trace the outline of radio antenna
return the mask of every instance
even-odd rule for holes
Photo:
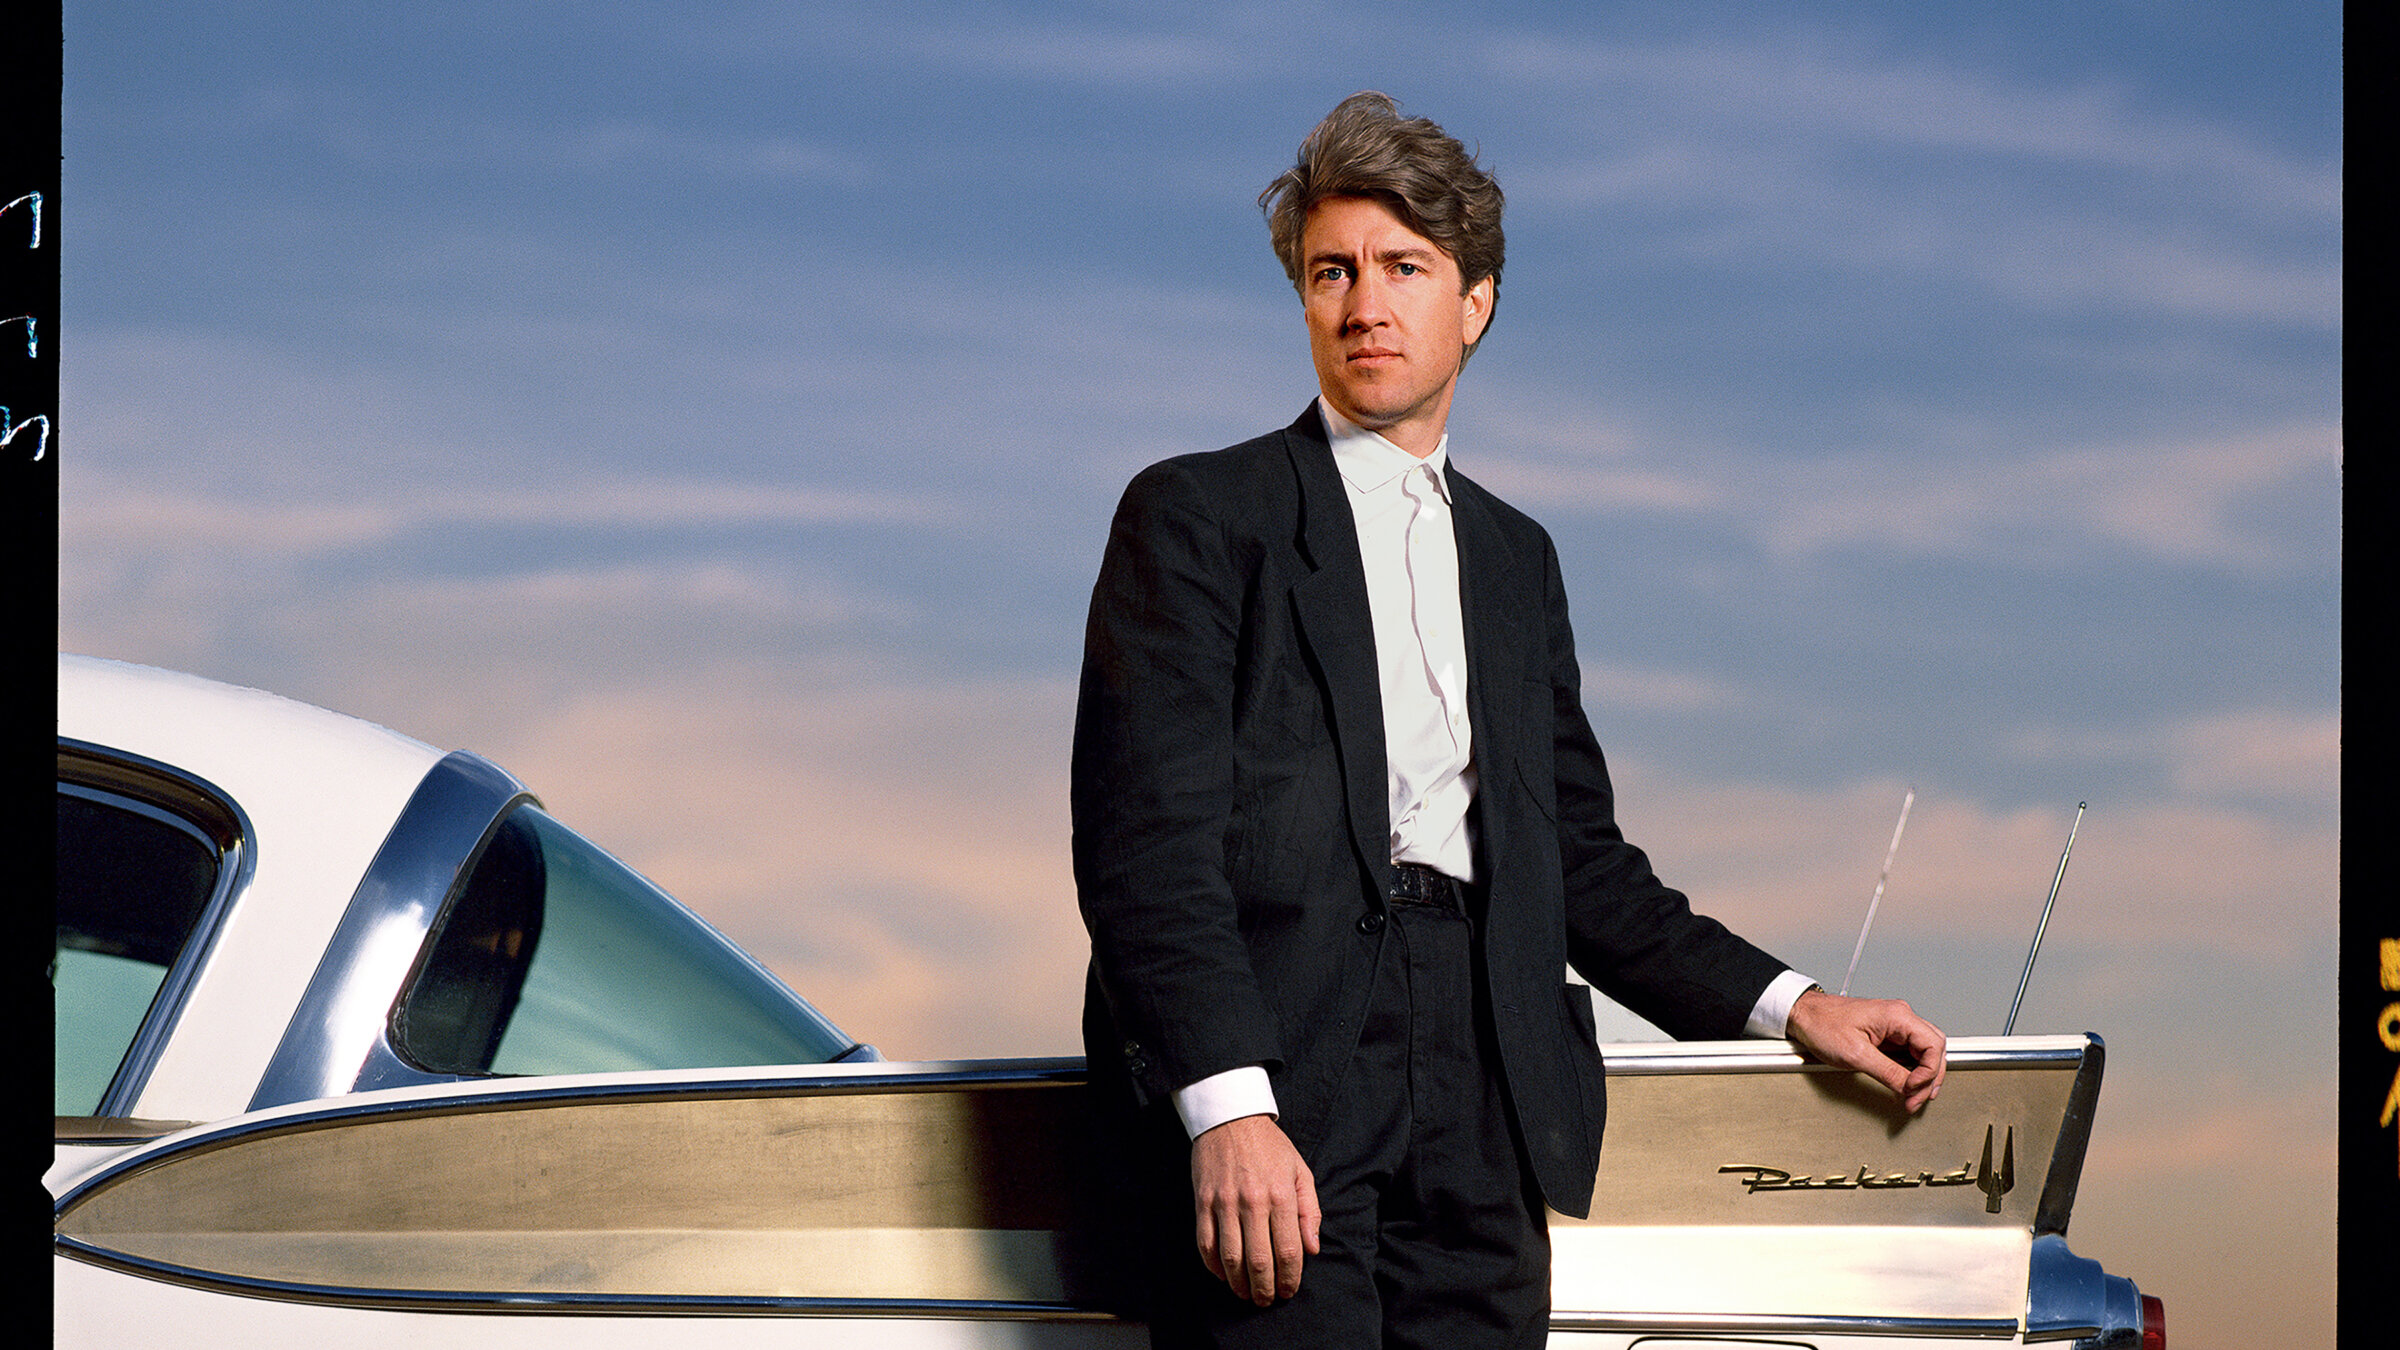
[[[1907,790],[1882,868],[1846,974],[1838,993],[1847,996],[1875,918],[1914,798],[1913,786]]]
[[[2003,1037],[2011,1034],[2027,988],[2068,863],[2076,833],[2088,804],[2080,801],[2043,910],[2003,1031]]]

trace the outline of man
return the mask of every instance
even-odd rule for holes
[[[1168,460],[1137,475],[1119,507],[1092,602],[1074,751],[1075,865],[1094,952],[1084,1027],[1096,1093],[1168,1239],[1149,1316],[1159,1345],[1540,1345],[1546,1336],[1549,1254],[1543,1207],[1589,1211],[1605,1100],[1588,994],[1562,978],[1567,967],[1678,1037],[1790,1036],[1807,1054],[1873,1075],[1918,1110],[1943,1080],[1942,1034],[1898,1002],[1836,998],[1692,909],[1617,831],[1607,770],[1580,705],[1578,668],[1555,552],[1542,529],[1449,466],[1444,428],[1460,372],[1491,321],[1503,260],[1500,189],[1455,140],[1371,92],[1346,99],[1303,143],[1297,164],[1262,195],[1275,245],[1301,298],[1320,397],[1291,427],[1221,451]]]

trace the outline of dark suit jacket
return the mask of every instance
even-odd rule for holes
[[[1166,460],[1135,477],[1117,512],[1091,606],[1073,757],[1074,865],[1094,952],[1084,1028],[1095,1086],[1150,1104],[1210,1074],[1253,1063],[1269,1067],[1284,1128],[1313,1167],[1384,949],[1389,863],[1386,753],[1372,626],[1353,516],[1314,405],[1288,428],[1221,451]],[[1616,828],[1609,775],[1580,703],[1579,674],[1558,564],[1545,530],[1450,468],[1467,649],[1479,854],[1489,912],[1476,917],[1505,1083],[1545,1200],[1569,1215],[1588,1212],[1606,1107],[1589,998],[1563,980],[1567,966],[1678,1038],[1733,1038],[1782,964],[1693,911]]]

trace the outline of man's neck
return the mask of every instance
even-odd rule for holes
[[[1344,434],[1369,434],[1420,460],[1429,458],[1444,447],[1446,437],[1445,428],[1438,419],[1430,424],[1430,439],[1425,438],[1426,428],[1416,424],[1387,428],[1370,426],[1345,413],[1321,394],[1317,406],[1327,420],[1329,434],[1337,438]]]
[[[1447,397],[1443,398],[1439,407],[1414,416],[1398,419],[1387,425],[1377,425],[1336,406],[1321,390],[1319,402],[1321,407],[1340,416],[1353,427],[1375,433],[1412,456],[1422,459],[1430,456],[1440,447],[1446,434]]]

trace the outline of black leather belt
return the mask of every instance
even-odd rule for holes
[[[1456,879],[1427,866],[1411,863],[1396,863],[1389,896],[1393,901],[1429,905],[1464,914],[1463,887]]]

